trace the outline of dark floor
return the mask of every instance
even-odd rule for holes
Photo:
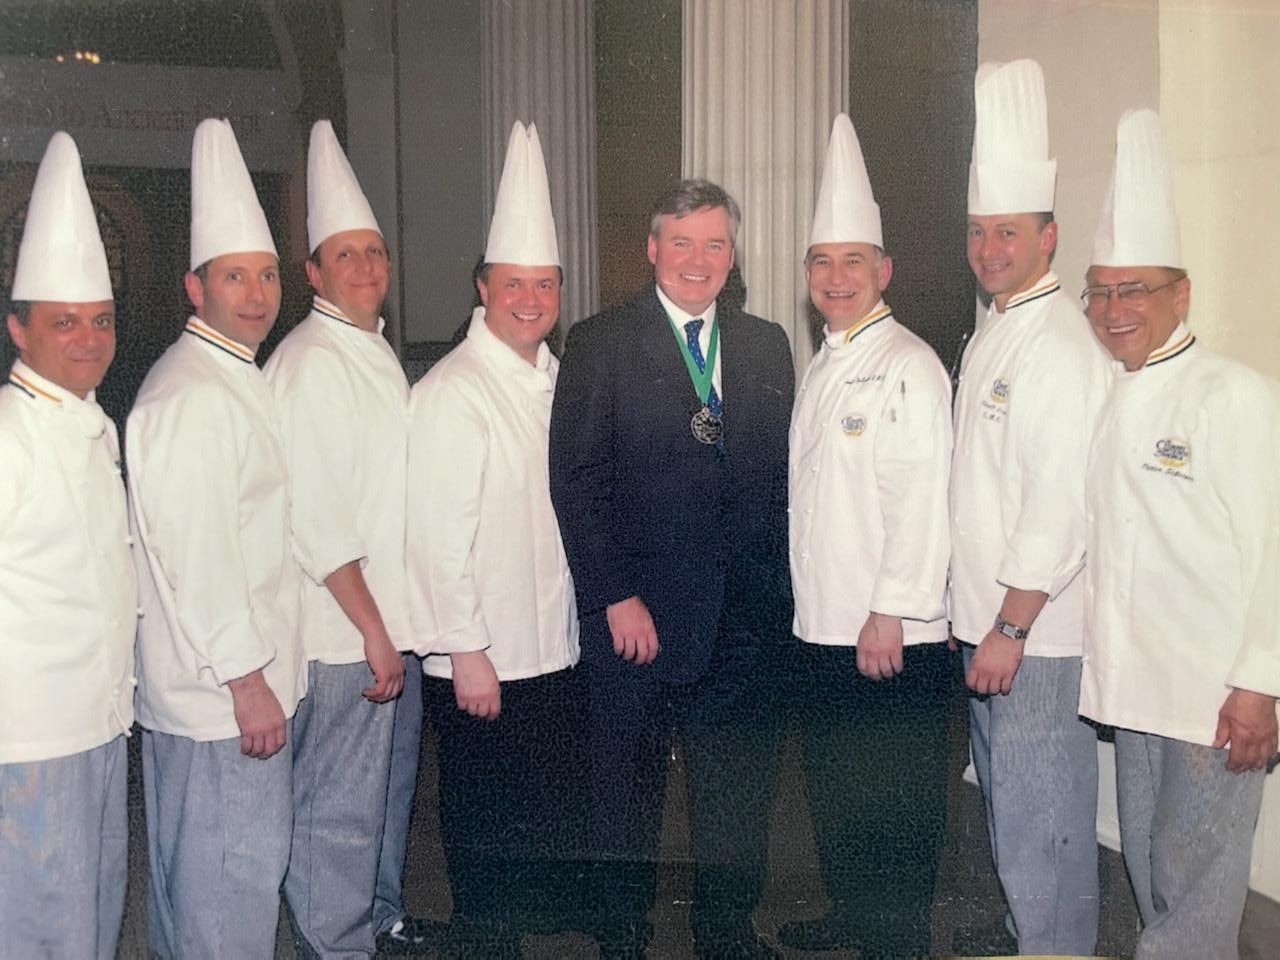
[[[932,952],[938,956],[982,954],[977,935],[998,925],[1005,909],[991,866],[979,789],[960,780],[967,761],[967,718],[962,691],[957,686],[952,725],[947,836],[935,894]],[[816,868],[814,843],[801,787],[796,744],[787,744],[782,780],[774,814],[770,856],[771,882],[755,920],[763,933],[771,936],[785,920],[821,914],[825,906]],[[664,823],[657,904],[652,918],[657,932],[649,956],[674,960],[692,956],[688,923],[689,877],[681,765],[675,762]],[[447,919],[450,905],[437,827],[434,743],[425,735],[406,866],[405,901],[411,913]],[[129,960],[147,957],[145,913],[146,858],[137,736],[130,744],[130,880],[119,957]],[[1119,854],[1103,848],[1100,859],[1102,907],[1098,955],[1125,956],[1131,954],[1137,924],[1136,911]],[[1251,893],[1241,934],[1241,960],[1270,960],[1280,953],[1280,904]],[[596,957],[595,943],[583,936],[526,937],[524,956],[544,960]],[[282,960],[295,958],[285,922],[281,923],[276,956]],[[851,952],[811,954],[789,951],[786,956],[854,957]]]

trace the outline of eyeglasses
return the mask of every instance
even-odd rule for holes
[[[1131,306],[1138,306],[1144,303],[1150,295],[1185,279],[1180,276],[1151,289],[1143,281],[1127,281],[1115,284],[1092,285],[1085,288],[1079,297],[1087,310],[1100,308],[1108,303],[1113,293],[1124,304]]]

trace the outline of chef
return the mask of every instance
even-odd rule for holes
[[[308,231],[311,253],[305,268],[315,294],[311,313],[282,340],[263,369],[276,403],[288,469],[294,551],[304,573],[300,626],[308,661],[308,695],[299,706],[293,725],[294,833],[285,890],[298,934],[319,957],[372,955],[375,948],[373,905],[384,829],[397,700],[405,683],[416,686],[409,709],[420,704],[421,667],[411,655],[408,672],[401,651],[411,648],[404,564],[404,543],[408,384],[397,357],[382,333],[385,323],[379,314],[388,289],[390,261],[383,234],[327,119],[312,126],[307,171]],[[353,846],[351,836],[371,841]]]
[[[19,248],[6,326],[19,354],[0,393],[0,666],[0,957],[50,956],[114,958],[125,904],[127,839],[125,739],[132,725],[136,585],[116,430],[93,397],[115,354],[115,310],[107,261],[75,142],[61,131],[51,138],[37,173]]]
[[[853,124],[841,113],[834,122],[805,265],[810,299],[825,321],[824,338],[799,391],[790,429],[790,561],[795,600],[799,710],[808,797],[830,912],[817,920],[788,922],[778,934],[784,946],[813,951],[856,945],[862,957],[921,955],[929,952],[930,910],[944,822],[946,690],[950,667],[943,597],[949,550],[947,487],[951,452],[950,381],[932,349],[897,321],[882,297],[892,274],[892,260],[885,254],[880,217]]]
[[[150,868],[148,915],[150,949],[161,958],[272,957],[281,885],[288,860],[292,826],[291,755],[284,748],[291,719],[306,687],[306,667],[298,629],[299,572],[291,554],[286,463],[268,385],[255,363],[257,348],[276,320],[281,300],[276,249],[229,122],[211,119],[199,124],[193,141],[191,259],[184,287],[195,309],[178,338],[147,375],[128,421],[126,441],[130,491],[142,542],[139,715],[144,730],[143,757]]]
[[[1192,290],[1181,253],[1172,179],[1158,116],[1152,110],[1127,111],[1119,120],[1114,175],[1102,209],[1083,295],[1087,316],[1099,341],[1122,366],[1106,402],[1091,452],[1087,488],[1088,542],[1086,639],[1080,710],[1086,716],[1114,726],[1121,842],[1143,924],[1135,952],[1137,958],[1234,960],[1249,878],[1250,855],[1267,765],[1277,751],[1276,699],[1280,692],[1280,540],[1280,384],[1202,347],[1186,324]]]
[[[950,496],[952,532],[951,613],[953,635],[962,643],[970,698],[971,751],[986,805],[993,858],[1009,909],[1007,926],[1022,954],[1092,954],[1098,918],[1096,734],[1077,714],[1083,622],[1084,482],[1088,442],[1109,378],[1109,360],[1091,336],[1077,304],[1049,268],[1059,230],[1053,219],[1056,162],[1048,158],[1048,130],[1043,75],[1037,62],[980,65],[975,82],[976,127],[969,184],[967,253],[971,267],[990,304],[964,354],[955,408],[955,445]]]
[[[474,309],[466,338],[413,387],[411,405],[407,555],[415,633],[429,645],[424,699],[439,740],[441,834],[455,907],[451,934],[457,952],[481,957],[516,955],[521,934],[556,919],[547,912],[568,907],[567,858],[584,827],[585,693],[578,670],[579,636],[574,590],[549,492],[548,429],[559,364],[544,341],[559,319],[561,267],[545,166],[537,130],[516,122],[511,133],[477,287],[482,305]]]

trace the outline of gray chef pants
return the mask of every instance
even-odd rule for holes
[[[122,920],[127,872],[127,751],[123,734],[98,747],[61,758],[21,763],[0,764],[0,957],[45,957],[69,960],[114,958]]]
[[[1092,955],[1096,943],[1099,908],[1098,857],[1096,835],[1097,775],[1097,739],[1095,729],[1077,717],[1081,658],[1024,657],[1007,696],[970,697],[972,757],[984,797],[993,858],[1008,906],[1021,954]],[[964,653],[966,669],[976,649],[965,644]]]
[[[274,954],[279,908],[279,891],[289,859],[292,820],[291,755],[289,744],[265,761],[242,755],[240,737],[204,742],[145,730],[142,749],[150,868],[148,899],[148,931],[151,950],[164,960],[270,960]]]
[[[1133,885],[1143,925],[1135,950],[1135,960],[1234,960],[1238,955],[1238,935],[1247,892],[1253,834],[1260,808],[1264,784],[1264,771],[1236,774],[1226,770],[1227,751],[1148,734],[1117,729],[1115,742],[1121,839],[1124,858]]]

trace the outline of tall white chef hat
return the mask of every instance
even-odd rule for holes
[[[857,134],[848,116],[841,112],[834,120],[815,210],[810,245],[822,243],[868,243],[883,248],[882,229],[879,207],[875,201]]]
[[[512,127],[488,236],[484,260],[489,263],[509,263],[530,266],[561,266],[544,157],[535,125],[531,123],[527,129],[517,120]]]
[[[195,132],[192,148],[191,173],[191,270],[223,254],[241,252],[266,252],[278,254],[230,123],[225,120],[211,118],[201,122]]]
[[[382,232],[347,158],[338,142],[329,119],[321,119],[314,124],[310,133],[307,175],[308,238],[310,251],[314,253],[324,240],[340,232],[365,229]]]
[[[1043,74],[1040,65],[1034,60],[1024,59],[1002,64],[989,62],[980,65],[975,78],[975,105],[976,119],[969,183],[968,212],[973,215],[1045,212],[1053,211],[1056,179],[1056,161],[1048,158],[1048,126]]]
[[[1172,176],[1158,113],[1149,109],[1124,111],[1118,123],[1115,165],[1095,234],[1091,263],[1100,266],[1161,266],[1179,269],[1183,266]]]
[[[20,301],[95,302],[113,299],[107,260],[89,193],[84,180],[79,152],[72,138],[59,130],[50,139],[38,170],[28,208],[17,260],[11,298]]]

